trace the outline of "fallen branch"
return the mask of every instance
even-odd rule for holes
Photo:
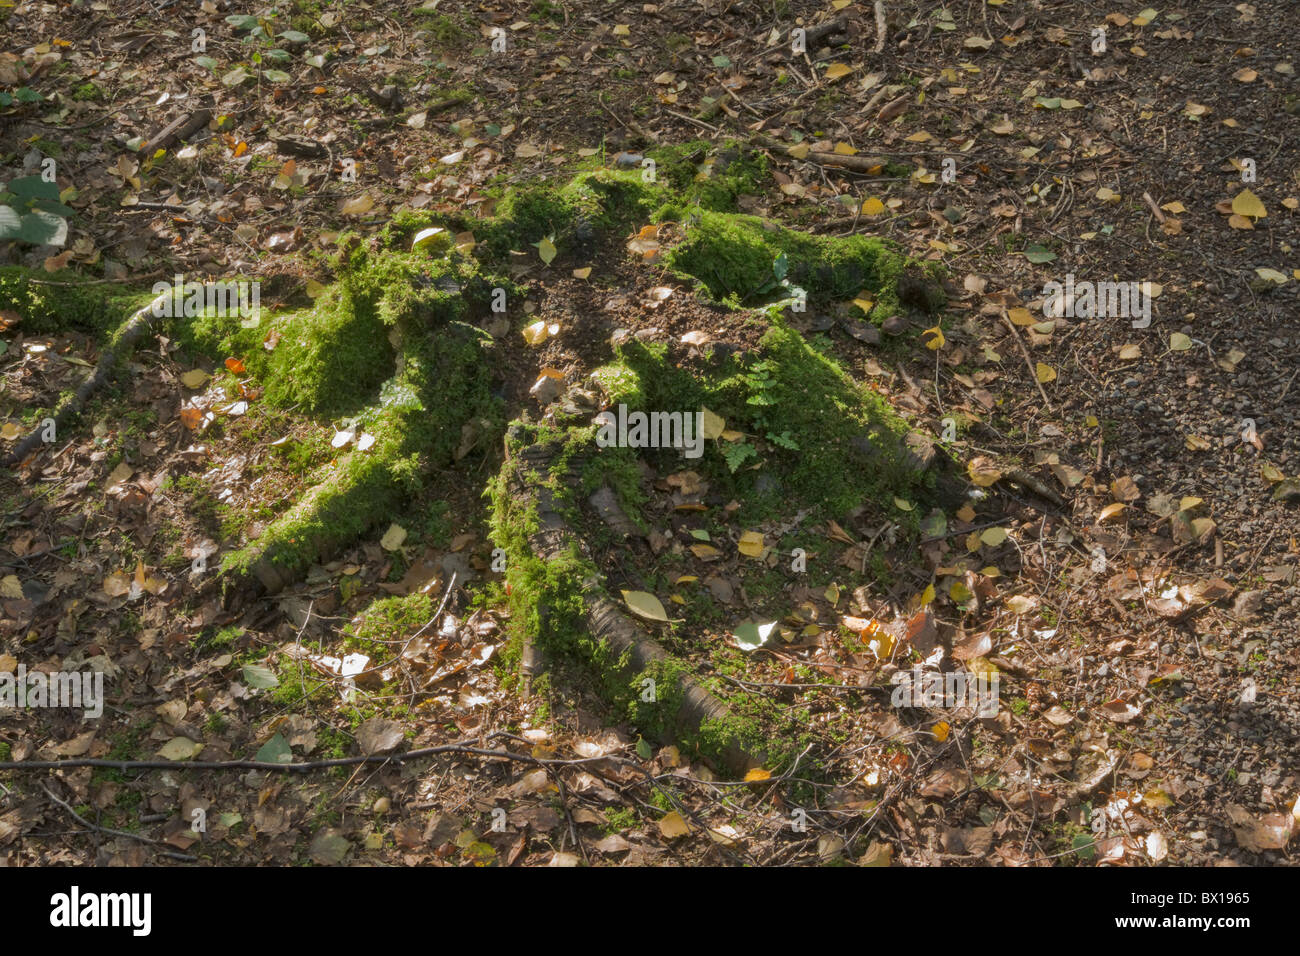
[[[63,808],[75,819],[90,830],[112,836],[127,838],[155,846],[161,846],[162,842],[141,834],[105,827],[92,823],[81,816],[67,803],[56,796],[42,783],[42,789],[50,799]],[[186,862],[197,862],[197,857],[170,850],[162,850],[164,856]]]
[[[165,149],[175,142],[185,140],[209,124],[212,118],[211,112],[204,107],[192,113],[178,118],[153,137],[142,143],[137,152],[143,156],[150,156],[159,149]]]
[[[802,157],[790,156],[791,145],[758,133],[754,139],[765,148],[780,151],[783,155],[824,166],[836,166],[865,174],[879,173],[880,169],[890,162],[887,158],[878,156],[868,157],[819,152],[810,152]]]

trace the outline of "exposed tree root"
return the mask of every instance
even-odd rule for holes
[[[23,461],[47,439],[49,420],[53,421],[53,432],[56,436],[73,417],[80,413],[88,399],[110,380],[124,358],[130,354],[146,331],[152,331],[153,302],[138,310],[125,322],[104,350],[95,368],[70,395],[66,396],[49,414],[41,416],[35,429],[16,444],[0,462],[4,467],[11,467]]]
[[[515,517],[536,516],[532,531],[526,534],[527,554],[511,554],[512,560],[564,563],[577,554],[587,571],[580,584],[583,607],[578,625],[585,628],[593,649],[600,649],[592,663],[605,666],[599,678],[610,686],[620,685],[639,695],[650,689],[645,680],[669,680],[670,686],[654,686],[653,692],[659,735],[665,742],[700,741],[702,755],[737,774],[764,763],[768,756],[755,745],[758,730],[747,736],[730,707],[683,670],[670,666],[675,659],[609,598],[585,543],[565,516],[567,495],[553,490],[550,469],[563,445],[555,441],[521,448],[505,468],[504,499],[497,502]],[[563,636],[553,619],[556,610],[544,604],[551,595],[540,593],[542,627]],[[566,486],[576,481],[572,465],[553,479]]]

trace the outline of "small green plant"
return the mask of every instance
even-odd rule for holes
[[[15,178],[9,182],[0,196],[0,241],[13,240],[35,244],[63,245],[67,239],[68,226],[66,217],[73,216],[73,210],[60,203],[60,191],[56,182],[43,174]]]

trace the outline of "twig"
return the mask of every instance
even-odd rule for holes
[[[1166,223],[1166,217],[1149,193],[1144,191],[1142,197],[1151,209],[1158,222],[1162,224]]]
[[[462,744],[448,744],[389,755],[365,755],[297,763],[276,763],[251,760],[205,761],[137,760],[118,761],[99,758],[80,758],[44,761],[0,761],[0,770],[53,770],[82,767],[110,768],[122,771],[141,770],[259,770],[269,772],[301,772],[362,764],[392,762],[397,763],[444,754],[460,754],[518,761],[540,766],[576,766],[610,758],[543,759],[509,751],[467,746]]]
[[[664,108],[664,112],[716,133],[722,133],[720,128],[685,114],[669,109]]]
[[[101,826],[90,822],[82,817],[67,803],[52,793],[45,785],[41,784],[42,789],[52,801],[65,809],[71,816],[90,830],[112,836],[128,838],[152,845],[157,846],[161,845],[161,841],[139,834]],[[197,862],[197,857],[173,851],[162,851],[169,857],[189,862]]]
[[[1003,315],[1002,320],[1010,331],[1023,356],[1032,378],[1036,384],[1046,407],[1051,410],[1052,406],[1042,384],[1038,379],[1036,368],[1027,350],[1016,329],[1007,316]]]

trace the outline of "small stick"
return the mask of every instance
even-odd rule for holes
[[[1003,321],[1010,331],[1013,338],[1019,347],[1026,362],[1027,366],[1045,404],[1050,410],[1052,406],[1044,389],[1042,383],[1038,381],[1037,370],[1027,350],[1016,329],[1007,316],[1003,315]]]
[[[1157,205],[1149,193],[1144,191],[1142,197],[1151,209],[1158,222],[1163,225],[1166,221],[1166,217]]]
[[[50,799],[63,808],[76,820],[91,830],[108,835],[128,838],[156,846],[160,845],[160,841],[140,834],[100,826],[89,821],[80,816],[70,805],[53,794],[45,785],[41,784],[42,789]],[[171,851],[161,851],[170,857],[190,862],[198,861],[196,857]]]

